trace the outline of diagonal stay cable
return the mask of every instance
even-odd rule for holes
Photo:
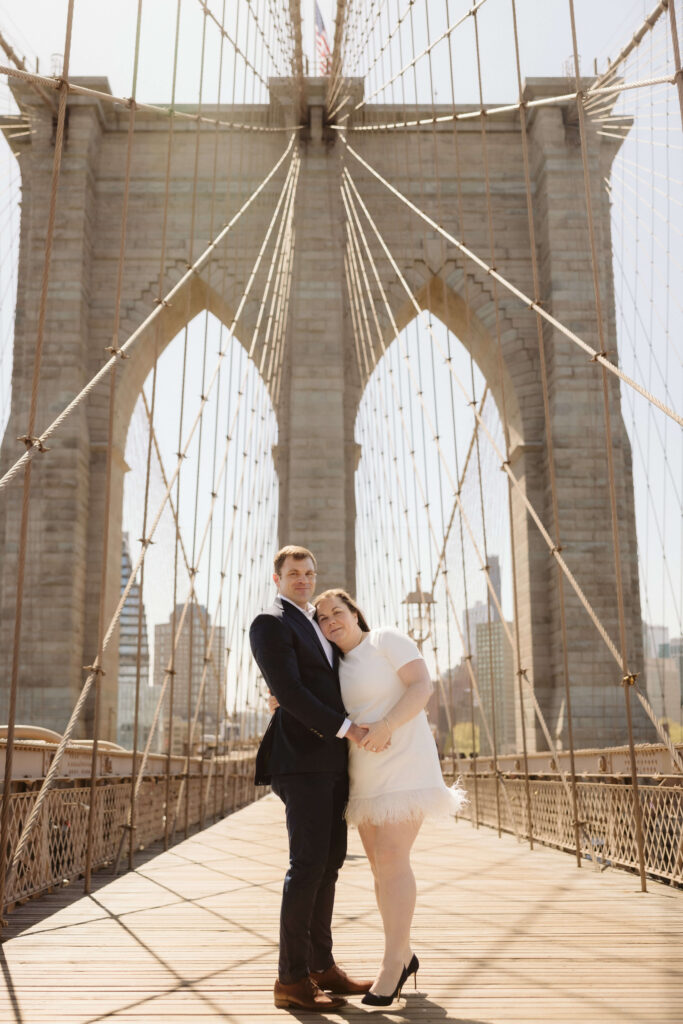
[[[26,435],[19,438],[29,448],[36,442],[34,435],[38,409],[38,397],[40,387],[48,301],[56,220],[58,192],[66,128],[67,98],[67,87],[60,86],[58,114],[55,127],[54,150],[49,192],[48,212],[37,317],[37,324]],[[0,823],[0,831],[4,837],[8,828],[13,759],[20,656],[23,622],[23,606],[33,463],[27,460],[24,468],[17,554],[17,578],[7,721],[8,725]],[[69,0],[67,8],[64,53],[64,73],[68,75],[73,30],[74,0]],[[9,852],[3,839],[0,851],[0,926],[8,882],[6,868]]]
[[[387,297],[356,210],[353,204],[353,197],[350,191],[348,180],[343,181],[342,196],[347,213],[347,223],[352,241],[352,260],[362,264],[362,258],[356,234],[356,227],[363,238],[365,251],[371,266],[389,320],[425,419],[430,429],[441,461],[444,466],[462,513],[463,508],[460,502],[461,481],[454,481],[430,419],[419,383],[414,377],[407,353],[403,351],[402,336]],[[409,445],[415,483],[419,489],[428,527],[435,549],[439,551],[439,543],[433,522],[425,484],[420,473],[409,428],[404,416],[402,403],[391,375],[391,383],[404,435]],[[476,675],[469,665],[472,682],[475,689],[482,709],[482,719],[489,742],[495,752],[495,720],[492,729],[489,725],[488,716],[483,711],[484,707]],[[515,832],[519,835],[515,819],[502,777],[496,768],[496,779],[503,782],[503,794]],[[369,304],[374,314],[374,305],[363,265],[363,276]],[[385,350],[384,343],[378,321],[376,321],[380,345]],[[357,287],[360,292],[360,275],[356,275]],[[484,560],[482,564],[488,578],[488,567]],[[451,590],[446,583],[447,590],[453,606]],[[380,400],[384,410],[384,401],[380,393]],[[367,317],[363,317],[369,332]],[[477,433],[476,428],[472,438],[476,440]],[[461,632],[461,643],[465,644]],[[420,313],[421,309],[417,307],[416,312]]]
[[[531,310],[536,312],[561,333],[588,354],[592,362],[598,363],[644,397],[655,406],[681,426],[683,426],[683,417],[675,412],[622,371],[605,357],[549,313],[537,302],[533,300],[431,218],[404,195],[352,148],[342,134],[343,140],[349,153],[393,194],[462,253],[515,296]]]
[[[173,661],[191,599],[197,597],[194,580],[194,572],[190,570],[190,588],[175,635],[173,648],[165,674],[151,728],[148,736],[141,767],[138,776],[138,787],[143,774],[164,696],[168,679],[173,669]],[[200,562],[212,519],[215,505],[227,464],[228,450],[234,433],[240,406],[238,402],[233,415],[233,420],[226,436],[226,443],[222,464],[212,492],[209,512],[195,559],[196,565]],[[171,490],[194,431],[194,427],[178,460],[175,472],[167,485],[165,495],[170,496]],[[298,160],[293,165],[294,174],[290,175],[286,184],[287,192],[286,202],[291,202],[291,195],[298,177]],[[206,393],[202,398],[201,406],[202,410],[215,382],[222,359],[223,352]],[[248,364],[238,391],[241,400],[244,394],[244,387],[248,373]],[[261,251],[251,278],[245,298],[249,293],[262,252]],[[145,548],[132,571],[131,580],[135,578],[137,566],[142,560]],[[150,537],[153,535],[160,518],[161,509],[156,517]],[[273,225],[273,220],[262,247],[263,252]],[[252,355],[256,339],[254,338],[248,355]],[[238,310],[230,330],[236,325],[239,314]],[[261,307],[265,302],[265,295],[261,300]],[[283,200],[281,195],[278,209]]]
[[[486,0],[478,0],[475,4],[445,29],[441,35],[429,43],[419,54],[415,55],[389,79],[377,87],[374,92],[357,103],[354,107],[354,112],[367,104],[410,70],[415,67],[419,60],[431,53],[435,46],[442,41],[449,38],[453,31],[476,14],[479,8],[483,6]],[[411,1],[408,6],[406,13],[412,13],[413,2]]]
[[[134,105],[138,111],[142,111],[166,117],[187,120],[210,126],[218,126],[237,131],[272,133],[299,131],[301,126],[273,126],[262,124],[249,124],[245,122],[227,121],[156,104],[140,102],[129,97],[123,97],[114,95],[64,79],[58,79],[20,70],[6,65],[0,65],[0,74],[27,82],[39,84],[57,92],[65,84],[69,94],[89,97],[114,106],[122,106],[129,109]]]
[[[246,53],[242,50],[237,42],[230,34],[225,27],[217,17],[211,10],[206,0],[198,0],[205,16],[211,19],[215,24],[225,39],[230,43],[234,50],[236,55],[239,55],[245,63],[245,73],[247,67],[252,73],[265,87],[269,86],[267,81],[249,59]],[[251,2],[247,1],[247,7],[255,19],[257,28],[264,40],[269,53],[270,53],[267,42],[263,33],[257,16],[253,14]]]
[[[65,751],[95,678],[95,672],[91,671],[85,681],[55,754],[25,825],[12,860],[11,871],[14,871],[24,851],[48,793],[53,785]],[[148,547],[159,523],[184,457],[190,445],[218,372],[224,352],[220,352],[219,362],[210,384],[201,400],[199,412],[188,434],[183,451],[179,453],[177,465],[171,477],[148,535],[143,542],[140,554],[132,568],[130,577],[121,594],[120,599],[103,640],[101,650],[105,651],[110,643],[125,603],[133,586]],[[296,167],[294,159],[291,164],[276,207],[257,257],[246,289],[232,323],[231,330],[233,330],[244,307],[269,240]]]
[[[367,106],[369,102],[392,85],[396,81],[400,79],[424,57],[431,53],[433,49],[439,42],[450,38],[451,34],[480,8],[487,0],[476,0],[478,1],[453,23],[447,26],[443,33],[418,54],[413,56],[403,67],[387,80],[377,87],[374,92],[361,100],[353,107],[354,111]],[[409,0],[407,7],[397,20],[396,24],[385,41],[374,61],[366,71],[367,78],[388,47],[404,20],[412,14],[414,0]],[[334,115],[345,103],[346,98],[335,107],[330,116]]]
[[[510,475],[514,485],[519,489],[523,502],[542,534],[555,558],[559,561],[579,598],[593,620],[608,648],[617,661],[621,664],[618,650],[595,613],[576,580],[553,543],[534,507],[526,496],[517,479],[514,475],[483,420],[477,416],[482,430],[488,438],[505,471]],[[345,173],[359,204],[372,228],[386,256],[399,279],[409,299],[418,313],[422,311],[410,288],[363,201],[352,177],[347,169]],[[471,397],[455,372],[451,360],[448,364],[449,371],[468,403]],[[430,329],[430,333],[443,356],[442,345]]]
[[[438,577],[442,570],[442,566],[445,561],[448,542],[458,506],[455,499],[444,536],[443,544],[432,579],[430,590],[433,594],[437,585]],[[474,449],[479,427],[479,421],[476,417],[463,466],[458,478],[458,485],[455,494],[460,495],[464,486],[471,457]],[[479,405],[479,412],[482,416],[485,405],[490,393],[488,383],[484,387]]]
[[[621,547],[612,426],[612,416],[608,378],[604,364],[601,376],[604,417],[604,431],[611,524],[622,676],[630,763],[633,816],[641,886],[642,892],[647,889],[641,802],[639,792],[637,765],[633,732],[630,687],[635,683],[637,676],[629,667]],[[590,249],[596,323],[601,352],[605,353],[607,332],[603,310],[597,242],[589,161],[585,111],[582,97],[577,106],[585,198],[586,228]],[[576,21],[574,0],[568,0],[575,82],[577,91],[581,89]],[[677,68],[679,72],[678,39],[675,32],[674,47]],[[675,29],[674,7],[671,3],[672,28]],[[681,112],[683,117],[683,93],[681,93]]]
[[[276,244],[274,256],[270,266],[267,281],[261,299],[253,336],[249,351],[250,358],[254,351],[258,334],[263,320],[263,314],[269,295],[272,273],[276,257],[280,263],[285,259],[285,250],[281,243],[283,235],[283,228],[293,215],[294,203],[298,178],[298,164],[292,180],[290,191],[286,201],[288,207],[281,221],[280,230]],[[199,564],[207,537],[214,506],[227,464],[227,449],[212,492],[211,515],[207,521],[200,544],[198,553],[194,559],[195,564]],[[195,709],[188,736],[188,759],[197,723],[199,704],[204,690],[206,678],[206,663],[200,683]],[[253,417],[249,429],[249,433],[244,446],[245,455],[250,449],[250,443],[253,430]],[[210,655],[216,623],[215,614],[208,651]],[[246,461],[242,469],[242,475],[238,487],[241,492],[246,470]],[[232,532],[228,544],[229,550],[232,543]],[[226,560],[223,572],[228,564]],[[288,232],[284,232],[285,240]],[[178,796],[178,806],[181,801]],[[231,429],[230,436],[234,433]]]
[[[472,408],[479,422],[481,430],[485,434],[507,475],[549,548],[551,555],[555,558],[620,668],[622,663],[620,654],[563,558],[544,526],[539,516],[476,408]],[[418,315],[422,310],[365,205],[347,168],[345,176],[353,191],[385,254]],[[511,646],[514,651],[514,640],[503,615],[499,601],[485,564],[485,560],[479,551],[461,500],[458,495],[458,502],[472,542],[485,574],[486,582]],[[547,742],[558,766],[560,762],[554,741],[551,735],[526,670],[520,669],[521,676],[527,684],[536,713]],[[657,730],[670,753],[674,764],[683,773],[683,762],[671,741],[659,726]],[[452,377],[468,403],[470,396],[449,360],[447,364]],[[429,326],[429,332],[441,355],[445,358],[440,341]],[[559,769],[569,800],[570,792],[563,770]]]
[[[189,773],[191,752],[201,704],[205,688],[208,665],[211,659],[213,639],[217,625],[217,613],[214,612],[212,627],[196,698],[194,711],[188,732],[185,768],[176,797],[176,804],[171,827],[171,835],[173,835],[183,799],[186,791],[186,783]],[[234,498],[234,513],[232,519],[232,526],[221,571],[221,589],[217,603],[217,609],[220,605],[227,567],[232,550],[235,523],[237,518],[237,511],[239,500],[244,491],[247,467],[247,459],[243,458],[240,478]],[[243,455],[248,455],[254,429],[255,417],[253,408],[249,428]],[[151,740],[151,730],[148,745]],[[223,466],[228,464],[226,459]]]
[[[616,73],[617,69],[639,45],[646,33],[652,29],[669,5],[672,0],[660,0],[652,12],[647,16],[628,42],[617,55],[615,59],[609,63],[607,70],[599,77],[596,84],[600,85],[604,82],[610,80]]]
[[[165,673],[153,720],[147,740],[141,768],[138,774],[138,788],[146,764],[164,696],[167,683],[173,669],[174,656],[179,641],[190,600],[197,597],[194,579],[194,573],[188,569],[190,578],[190,590],[183,609],[180,622],[175,632],[174,644]],[[233,419],[227,433],[225,449],[221,466],[213,487],[209,512],[197,554],[194,559],[196,564],[200,562],[213,517],[213,513],[227,465],[228,449],[233,438],[240,408],[240,402],[238,402],[233,414]],[[286,203],[293,209],[293,198],[297,183],[299,166],[297,161],[294,166],[294,173],[289,180]],[[241,400],[244,394],[244,388],[249,370],[247,365],[238,392]],[[210,655],[216,623],[215,615],[207,653]],[[220,601],[222,598],[222,587],[224,582],[228,556],[227,554],[221,576],[222,581]],[[253,354],[256,339],[254,336],[250,349],[249,356]],[[261,298],[260,307],[265,305],[267,296],[265,292]],[[195,714],[190,735],[190,743],[196,722],[196,712]],[[169,494],[173,480],[166,487]],[[273,262],[277,254],[277,246],[273,256]],[[204,685],[204,673],[202,679],[202,688]],[[211,391],[209,387],[207,394]]]
[[[508,477],[546,543],[552,556],[557,562],[591,619],[617,664],[621,669],[622,661],[620,652],[610,637],[565,561],[547,531],[534,507],[528,498],[523,487],[511,469],[479,413],[475,410],[481,429],[486,436],[500,461],[501,467]],[[667,733],[663,730],[651,706],[635,680],[633,686],[639,699],[655,728],[661,740],[665,744],[678,771],[683,772],[683,761]],[[545,724],[530,681],[524,672],[523,677],[530,687],[532,697],[550,749],[554,751],[555,747]],[[468,393],[449,362],[450,372],[466,399],[470,399]],[[493,601],[498,606],[497,596],[487,573],[487,581]],[[395,265],[396,270],[414,302],[417,310],[421,309]],[[511,644],[512,637],[502,616],[502,609],[497,608]],[[433,339],[441,351],[440,342],[430,330]],[[383,239],[379,242],[384,246]],[[555,763],[559,765],[558,757]]]
[[[448,541],[458,507],[457,500],[454,504],[445,532],[444,538],[431,586],[431,593],[435,590],[442,564],[445,558]],[[462,470],[458,474],[458,485],[456,494],[460,494],[464,484],[473,450],[477,432],[479,427],[478,421],[475,420],[474,426],[468,449]],[[434,645],[434,654],[437,667],[437,678],[444,703],[448,720],[449,727],[449,731],[452,735],[452,723],[450,709],[446,696],[444,684],[442,676],[438,667],[437,650],[436,642]],[[363,266],[363,277],[366,282],[366,290],[368,294],[368,301],[371,307],[376,327],[380,340],[382,336],[379,327],[376,314],[367,283],[365,271]],[[447,578],[446,572],[444,572],[444,581],[452,607],[455,608]],[[485,387],[480,404],[480,411],[482,411],[487,398],[489,394],[488,387]],[[380,393],[380,399],[384,412],[384,419],[388,422],[388,414]],[[464,649],[467,649],[462,633],[462,629],[458,628],[460,639]],[[476,679],[473,679],[473,686],[479,697],[479,691]],[[360,323],[356,324],[356,318],[354,315],[354,329],[360,332]],[[488,735],[488,721],[484,720],[484,726]],[[386,478],[386,470],[384,470],[387,489],[390,492],[390,488]],[[516,823],[512,814],[511,819],[516,832]],[[371,260],[371,256],[366,244],[366,252]],[[351,285],[349,282],[349,290],[351,293]],[[511,810],[509,802],[507,807]],[[373,270],[377,270],[376,269],[373,263]],[[366,242],[366,240],[363,235],[363,241]],[[469,664],[469,669],[473,672]]]
[[[356,27],[352,0],[337,0],[337,8],[335,16],[335,29],[332,52],[331,65],[325,104],[328,110],[331,110],[346,77],[352,74],[363,50],[351,42],[351,33]],[[366,31],[362,34],[366,43],[372,36],[376,21],[384,5],[389,0],[373,0],[366,18]],[[374,21],[370,26],[374,5],[380,3]]]
[[[16,65],[17,69],[27,72],[26,62],[15,51],[1,31],[0,33],[0,46],[5,52],[8,58]],[[31,85],[33,89],[50,109],[54,116],[57,114],[57,105],[55,102],[54,97],[38,84],[32,82]]]
[[[666,84],[674,84],[677,76],[669,74],[636,81],[597,88],[588,87],[580,93],[576,91],[564,93],[532,100],[523,100],[512,103],[487,107],[483,105],[470,109],[461,111],[415,118],[410,120],[354,125],[330,125],[337,132],[349,131],[357,132],[384,131],[405,128],[413,128],[462,121],[475,120],[483,116],[490,117],[544,106],[570,103],[577,100],[581,96],[612,96],[632,90]]]
[[[373,0],[363,23],[353,9],[353,0],[337,0],[337,10],[335,20],[335,33],[333,45],[332,64],[326,101],[327,110],[336,111],[338,107],[333,107],[345,82],[354,72],[362,55],[367,55],[370,41],[373,37],[376,24],[388,0]],[[373,16],[373,6],[378,5],[374,20],[370,23]]]
[[[146,330],[159,318],[163,309],[205,265],[217,248],[273,177],[291,151],[295,140],[293,136],[287,148],[270,171],[235,214],[193,264],[164,297],[163,299],[121,346],[117,354],[107,361],[75,398],[66,406],[55,420],[32,442],[31,446],[0,479],[0,490],[10,482],[71,414],[95,388],[113,367],[117,358],[126,353]]]
[[[144,389],[141,393],[145,415],[148,423],[148,428],[151,432],[154,453],[164,487],[168,488],[168,476],[163,461],[159,445],[157,432],[154,427],[151,412]],[[193,576],[191,572],[191,564],[183,538],[176,506],[171,493],[168,501],[169,507],[178,536],[179,547],[188,577],[193,581]],[[198,617],[204,636],[208,636],[208,628],[202,607],[198,605]]]

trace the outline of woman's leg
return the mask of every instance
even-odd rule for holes
[[[411,956],[410,931],[416,896],[415,880],[410,863],[410,851],[421,825],[421,820],[409,820],[401,823],[376,826],[360,826],[359,831],[373,870],[378,905],[384,926],[385,946],[383,960],[371,991],[378,994],[389,995],[395,987],[403,967],[408,964]]]
[[[379,890],[375,860],[375,834],[377,826],[369,824],[359,824],[358,829],[360,838],[370,865],[373,876],[375,893],[377,905],[381,916],[381,911],[379,895]]]

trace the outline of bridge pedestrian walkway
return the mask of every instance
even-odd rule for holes
[[[358,1021],[371,1011],[376,1021],[476,1024],[547,1024],[640,1024],[683,1020],[683,893],[655,883],[642,895],[637,877],[617,871],[599,874],[587,865],[578,870],[571,856],[545,848],[534,849],[464,822],[424,826],[414,852],[419,891],[414,940],[422,964],[417,985],[392,1012],[365,1010],[356,999],[342,1016]],[[4,983],[0,996],[0,1021],[15,1024],[88,1024],[116,1020],[146,1024],[270,1023],[293,1016],[272,1006],[279,900],[286,850],[282,806],[271,795],[138,866],[137,870],[103,884],[86,898],[67,888],[13,912],[1,952]],[[379,960],[382,941],[369,870],[356,833],[352,832],[348,859],[339,884],[335,929],[337,959],[352,973],[365,976]],[[310,1013],[293,1015],[311,1021]]]

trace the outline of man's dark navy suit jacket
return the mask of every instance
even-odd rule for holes
[[[347,743],[336,736],[346,717],[340,690],[337,668],[338,655],[335,648],[334,666],[330,664],[314,628],[304,613],[286,600],[278,601],[273,606],[256,617],[250,626],[250,642],[254,657],[269,688],[280,704],[270,722],[260,745],[256,760],[255,782],[259,785],[269,785],[273,774],[347,771]]]

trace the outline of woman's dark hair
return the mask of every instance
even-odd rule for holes
[[[358,616],[358,624],[363,632],[369,632],[370,628],[368,625],[363,613],[353,598],[344,590],[340,588],[334,588],[326,591],[317,596],[313,602],[317,612],[317,608],[320,601],[324,599],[337,598],[343,602],[349,610]]]

